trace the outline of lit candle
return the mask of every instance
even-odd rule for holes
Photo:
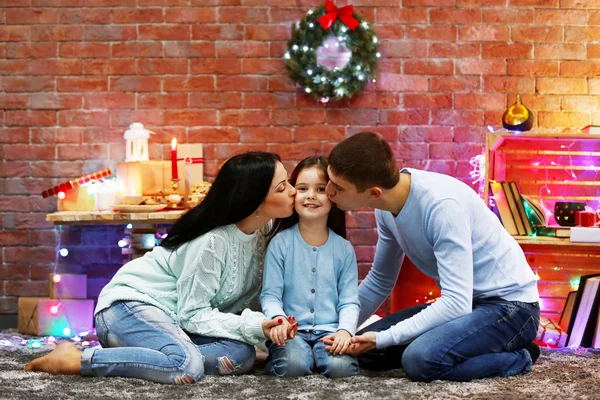
[[[172,179],[178,179],[177,158],[177,142],[176,138],[173,138],[171,144],[171,153]]]

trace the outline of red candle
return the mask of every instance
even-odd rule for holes
[[[171,159],[172,179],[178,179],[177,158],[177,142],[176,138],[173,138],[171,144]]]

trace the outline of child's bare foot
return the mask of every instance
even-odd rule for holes
[[[76,375],[80,374],[81,351],[72,343],[62,343],[55,348],[52,352],[42,357],[35,359],[27,364],[24,369],[27,371],[38,371],[45,372],[56,375]]]

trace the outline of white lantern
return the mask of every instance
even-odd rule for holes
[[[149,161],[148,148],[148,139],[150,135],[155,133],[146,129],[145,129],[142,123],[135,122],[130,124],[129,129],[125,132],[124,137],[126,141],[126,161]]]

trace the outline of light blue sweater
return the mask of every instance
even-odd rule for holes
[[[358,294],[358,276],[355,252],[351,244],[330,229],[328,239],[324,245],[316,247],[306,243],[299,232],[298,224],[281,232],[274,237],[268,247],[265,260],[261,301],[263,311],[269,319],[278,315],[295,316],[299,330],[319,330],[333,332],[343,328],[353,335],[356,330],[359,311]]]
[[[396,282],[404,254],[408,256],[418,269],[435,280],[442,293],[438,301],[414,316],[384,331],[377,333],[376,342],[379,349],[394,345],[407,343],[433,328],[471,312],[474,299],[496,297],[511,301],[535,302],[539,301],[536,277],[529,266],[519,245],[505,230],[499,220],[471,188],[454,178],[441,174],[406,168],[401,173],[410,173],[412,178],[409,196],[398,217],[387,211],[375,210],[379,237],[372,268],[358,289],[361,308],[359,324],[368,318],[390,294]]]
[[[247,308],[259,293],[262,262],[265,248],[267,227],[248,236],[233,224],[219,227],[181,246],[174,251],[161,247],[156,247],[142,257],[133,260],[124,265],[101,291],[95,313],[99,312],[117,301],[141,301],[155,306],[167,313],[186,331],[205,336],[233,339],[256,345],[266,339],[261,326],[266,316]]]

